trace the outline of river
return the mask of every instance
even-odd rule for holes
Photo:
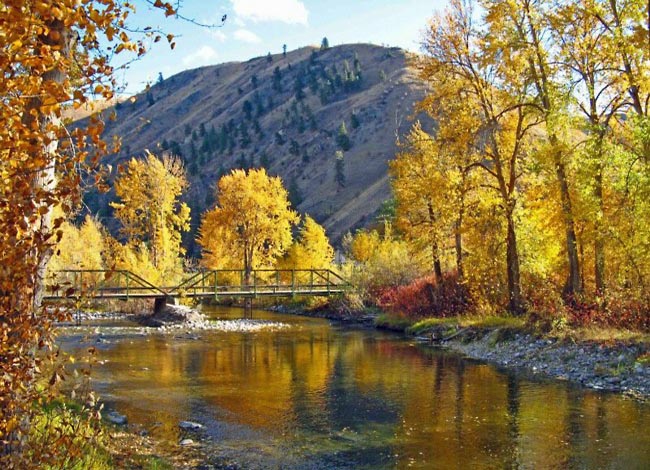
[[[128,416],[129,422],[141,425],[155,437],[176,446],[183,435],[177,424],[189,419],[206,427],[192,438],[204,441],[214,457],[246,469],[403,469],[482,469],[505,468],[538,469],[646,469],[650,466],[650,406],[618,395],[586,390],[564,382],[545,380],[529,374],[504,370],[395,335],[369,329],[343,326],[320,319],[255,311],[253,323],[260,323],[260,328],[249,332],[213,330],[188,333],[142,334],[140,328],[121,319],[64,329],[60,341],[64,349],[79,356],[90,345],[97,346],[99,363],[93,367],[93,385],[108,407]],[[211,307],[202,310],[213,319],[236,322],[243,310]]]

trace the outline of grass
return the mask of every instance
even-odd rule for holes
[[[620,329],[608,327],[595,326],[566,328],[557,332],[551,332],[550,335],[559,338],[572,340],[576,342],[597,342],[601,343],[619,342],[650,343],[650,333],[646,333],[624,329]]]
[[[454,328],[464,328],[471,327],[483,329],[494,329],[498,328],[517,329],[526,329],[526,319],[522,317],[502,316],[490,315],[488,316],[462,316],[443,318],[428,318],[414,322],[405,329],[406,334],[418,335],[425,334],[432,330],[443,328],[447,329]]]
[[[146,470],[170,470],[174,468],[169,459],[156,455],[153,441],[110,424],[102,422],[90,416],[90,411],[74,401],[58,399],[41,406],[36,407],[32,416],[27,448],[25,465],[46,470],[62,469],[71,470],[111,470],[116,468]]]
[[[390,330],[395,331],[404,331],[413,324],[413,320],[410,319],[402,315],[396,315],[392,314],[382,313],[376,317],[374,322],[376,327]]]

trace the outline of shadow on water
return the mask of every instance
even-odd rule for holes
[[[246,468],[473,468],[626,468],[647,468],[650,461],[650,407],[615,395],[586,391],[561,382],[545,382],[414,343],[394,335],[366,329],[346,329],[319,319],[275,314],[251,310],[252,322],[277,322],[287,327],[248,331],[202,331],[198,333],[104,337],[100,359],[107,361],[95,373],[95,383],[108,406],[126,414],[131,422],[140,423],[155,436],[176,446],[181,436],[177,423],[182,420],[198,421],[207,427],[200,437],[208,442],[214,454],[228,457]],[[205,310],[213,319],[241,321],[243,310],[217,308]],[[82,350],[87,344],[71,329],[61,342],[67,350]],[[96,341],[92,333],[85,340]]]

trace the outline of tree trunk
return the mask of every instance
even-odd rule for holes
[[[510,211],[507,215],[507,272],[508,292],[509,298],[508,309],[512,314],[517,315],[524,313],[525,308],[521,292],[520,275],[520,267],[516,234],[514,224],[513,215]]]
[[[439,252],[439,246],[437,238],[435,234],[435,227],[436,217],[432,202],[428,200],[428,208],[429,222],[431,229],[434,234],[432,244],[432,253],[434,272],[436,281],[437,289],[441,286],[443,281],[442,270]]]
[[[596,172],[594,193],[597,200],[598,208],[598,213],[594,222],[594,233],[595,237],[594,246],[594,263],[596,291],[598,295],[604,294],[605,288],[605,263],[604,242],[601,222],[604,216],[603,186],[602,175],[602,166],[599,162]]]
[[[244,285],[248,286],[250,285],[252,270],[252,248],[244,247]]]
[[[443,277],[441,263],[439,255],[439,247],[437,241],[434,241],[432,246],[433,258],[433,264],[435,277],[437,288],[442,287]]]
[[[32,183],[32,192],[39,203],[34,209],[40,214],[32,228],[36,242],[32,250],[35,267],[32,280],[33,284],[32,315],[41,306],[45,291],[45,282],[47,266],[53,253],[52,222],[52,205],[42,196],[53,192],[56,187],[56,172],[58,143],[57,136],[50,133],[46,136],[51,139],[42,149],[46,163],[40,172],[36,174]],[[66,56],[70,55],[68,32],[63,20],[51,20],[47,25],[50,29],[50,34],[41,36],[40,40],[45,44],[60,50],[62,55]],[[41,97],[34,97],[28,105],[24,118],[28,121],[35,119],[29,111],[36,110],[39,122],[38,126],[46,133],[49,125],[61,126],[60,120],[56,116],[41,113],[43,103]],[[58,68],[46,71],[42,75],[43,82],[54,82],[58,84],[64,83],[66,76],[65,72]],[[41,212],[44,206],[45,211]]]
[[[570,195],[565,165],[561,160],[560,154],[556,154],[555,165],[558,182],[560,186],[562,211],[564,220],[566,239],[566,245],[569,271],[567,281],[564,290],[565,296],[572,297],[582,293],[582,286],[580,274],[580,266],[577,247],[577,239]]]
[[[460,232],[461,228],[462,220],[462,213],[456,221],[455,226],[455,250],[456,258],[457,278],[459,282],[463,280],[464,274],[463,266],[462,243],[462,237]]]

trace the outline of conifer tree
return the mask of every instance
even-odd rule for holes
[[[346,151],[350,149],[352,145],[348,135],[347,129],[345,125],[345,122],[341,122],[341,124],[339,127],[336,141],[339,147],[344,151]]]

